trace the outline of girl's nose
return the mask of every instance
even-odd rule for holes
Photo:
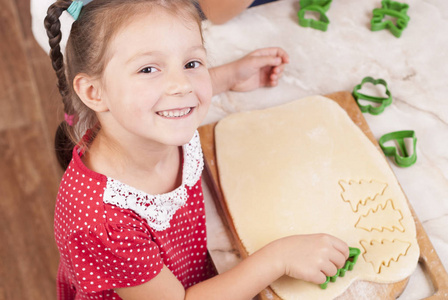
[[[167,86],[166,91],[168,95],[175,96],[183,96],[192,92],[193,91],[191,82],[185,73],[185,70],[175,70],[177,71],[172,71],[168,74],[167,79]]]

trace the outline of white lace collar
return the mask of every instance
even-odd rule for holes
[[[202,153],[199,136],[197,130],[189,143],[183,146],[183,154],[184,160],[182,174],[182,183],[180,187],[168,193],[157,195],[151,195],[108,177],[103,199],[105,203],[112,204],[124,209],[131,209],[147,221],[152,228],[157,231],[161,231],[170,227],[170,222],[176,211],[186,203],[188,195],[186,186],[191,187],[195,185],[200,178],[204,166]]]

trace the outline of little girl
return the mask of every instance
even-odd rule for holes
[[[197,129],[206,115],[212,95],[226,90],[247,91],[263,86],[275,86],[289,56],[280,48],[269,48],[257,50],[237,61],[208,70],[201,32],[201,22],[196,7],[187,0],[94,0],[83,7],[81,1],[59,0],[49,8],[45,24],[50,40],[52,64],[57,74],[59,89],[63,99],[66,119],[65,126],[76,145],[59,189],[55,213],[55,236],[60,255],[58,278],[58,299],[250,299],[279,277],[286,275],[316,283],[323,283],[328,275],[333,277],[348,257],[348,245],[334,237],[321,234],[288,237],[272,242],[226,273],[217,276],[211,271],[207,254],[204,202],[201,186],[202,156]],[[75,17],[67,44],[65,62],[60,50],[60,14],[66,10]]]

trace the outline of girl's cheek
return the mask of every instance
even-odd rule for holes
[[[204,83],[204,89],[205,89],[207,94],[210,102],[213,95],[212,83],[211,78],[208,72],[207,72],[206,76],[205,74],[203,85]]]
[[[197,76],[193,79],[194,81],[194,88],[198,97],[201,102],[207,102],[211,101],[212,94],[212,90],[211,79],[208,73],[209,72],[199,75],[201,76]]]

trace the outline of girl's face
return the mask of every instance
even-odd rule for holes
[[[206,64],[206,55],[198,25],[194,19],[188,20],[181,17],[177,17],[160,8],[152,8],[149,13],[136,16],[134,20],[120,31],[111,42],[108,52],[111,58],[105,69],[101,83],[100,96],[107,107],[106,112],[100,113],[99,118],[103,127],[119,141],[143,143],[154,142],[158,144],[179,146],[188,142],[206,115],[212,96],[211,80]]]

